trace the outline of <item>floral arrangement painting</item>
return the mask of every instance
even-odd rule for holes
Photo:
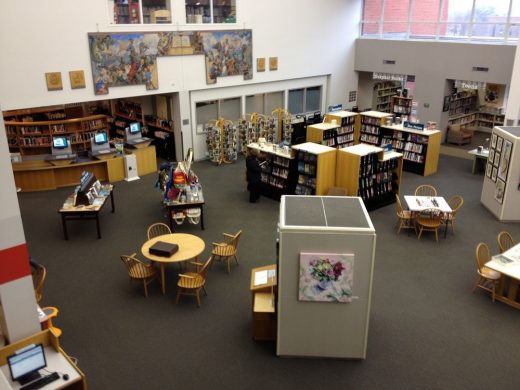
[[[329,254],[307,253],[301,252],[300,258],[299,301],[314,301],[350,303],[352,299],[354,254]]]

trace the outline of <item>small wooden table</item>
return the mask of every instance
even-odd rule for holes
[[[520,282],[520,244],[516,245],[500,255],[494,256],[490,261],[485,264],[485,266],[502,274],[502,278],[500,280],[498,289],[495,298],[500,301],[518,309],[520,309],[520,303],[517,299],[518,286]],[[509,277],[509,285],[506,292],[504,276]],[[501,256],[505,257],[506,261],[500,261]]]
[[[252,335],[255,340],[276,340],[276,327],[277,323],[276,316],[276,301],[277,287],[276,264],[251,269],[251,278],[250,289],[252,293]]]
[[[173,233],[155,237],[145,242],[141,248],[142,255],[151,261],[158,262],[160,266],[162,291],[165,295],[165,264],[170,263],[178,263],[194,259],[198,260],[198,256],[205,250],[205,242],[200,238],[194,235],[182,233]],[[149,248],[159,241],[177,244],[179,248],[178,251],[169,257],[163,257],[154,255],[149,253]]]
[[[61,216],[64,236],[64,240],[68,240],[68,235],[66,222],[69,220],[76,220],[95,219],[97,229],[98,239],[100,239],[101,235],[99,219],[99,214],[105,204],[108,197],[110,197],[111,203],[111,212],[114,213],[115,209],[113,185],[112,185],[109,196],[97,198],[97,203],[90,205],[69,206],[69,207],[62,206],[58,211]]]
[[[452,212],[451,208],[444,198],[439,196],[433,197],[425,196],[405,195],[404,197],[409,210],[414,214],[420,213],[422,211],[433,208],[439,210],[440,212],[448,214]],[[444,236],[446,239],[448,224],[448,219],[446,219],[445,226]]]
[[[483,149],[479,152],[477,148],[476,148],[469,151],[468,150],[468,154],[472,155],[473,157],[472,173],[474,174],[478,172],[485,171],[485,168],[486,164],[489,154],[489,150],[487,149]]]

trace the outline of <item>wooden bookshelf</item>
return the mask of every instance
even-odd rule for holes
[[[354,144],[359,137],[359,116],[357,113],[345,111],[340,111],[338,112],[328,113],[324,115],[324,122],[334,124],[334,122],[339,125],[336,134],[336,147],[341,148],[354,145]]]
[[[411,114],[412,108],[412,103],[413,99],[411,97],[393,96],[391,98],[391,112],[396,115],[399,116],[405,115],[408,116]]]
[[[81,118],[50,121],[26,122],[19,122],[9,121],[5,122],[6,131],[9,147],[11,151],[19,151],[22,155],[51,154],[51,141],[53,136],[67,136],[70,141],[73,152],[90,149],[90,139],[99,131],[109,131],[108,118],[106,115],[94,115]]]
[[[401,182],[403,163],[403,155],[394,151],[385,153],[382,148],[371,145],[361,144],[337,150],[336,177],[336,187],[344,188],[349,196],[360,196],[363,200],[368,210],[372,210],[395,202],[395,194],[398,194]]]
[[[381,141],[380,132],[380,127],[385,124],[385,119],[394,115],[388,113],[375,111],[368,111],[360,113],[360,119],[359,142],[379,146]]]
[[[458,92],[451,97],[448,115],[448,125],[459,125],[463,128],[468,127],[474,127],[476,123],[478,112],[478,96],[476,91],[465,90],[465,91]]]
[[[310,142],[292,146],[296,154],[297,172],[298,176],[295,190],[295,194],[300,195],[324,195],[328,192],[329,188],[335,186],[336,154],[336,149],[331,147]]]
[[[394,150],[403,154],[403,169],[412,172],[427,176],[437,172],[440,149],[441,137],[441,131],[437,130],[423,130],[423,131],[404,128],[402,124],[399,125],[385,126],[380,127],[381,137],[381,145],[387,144],[391,144]]]
[[[372,107],[377,111],[382,112],[390,112],[391,108],[391,97],[398,94],[398,91],[401,87],[401,82],[387,81],[385,82],[379,82],[374,85],[373,98],[373,103]]]
[[[338,124],[326,123],[318,123],[307,126],[307,130],[306,139],[307,142],[312,142],[332,147],[337,147],[337,142],[336,137],[339,126]]]

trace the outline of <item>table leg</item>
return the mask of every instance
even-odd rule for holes
[[[172,212],[173,210],[168,207],[167,206],[167,210],[169,219],[170,230],[173,232],[174,228],[173,230],[173,223]]]
[[[96,215],[96,225],[97,229],[98,239],[101,239],[100,225],[99,218],[99,212],[96,212],[95,217]]]
[[[64,236],[65,241],[66,240],[68,240],[68,235],[66,223],[66,219],[64,214],[63,213],[61,214],[62,220],[62,224]]]
[[[112,212],[113,213],[115,212],[115,208],[114,195],[113,196],[114,191],[112,190],[110,193],[111,200]]]
[[[508,292],[508,299],[513,300],[511,301],[516,301],[516,299],[518,288],[518,281],[514,279],[511,278],[510,280]]]
[[[161,281],[162,290],[163,296],[165,293],[165,265],[164,263],[160,263]]]
[[[472,168],[472,174],[475,174],[476,173],[477,163],[477,158],[475,155],[474,158]]]
[[[448,225],[448,221],[447,219],[445,223],[444,237],[446,240],[447,235]]]
[[[201,215],[200,216],[201,230],[204,230],[204,224],[203,209],[203,205],[201,205],[200,208]]]

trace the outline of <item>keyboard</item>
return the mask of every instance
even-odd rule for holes
[[[28,384],[21,387],[20,386],[20,390],[36,390],[41,388],[52,382],[57,380],[61,378],[57,372],[53,372],[53,373],[43,376],[40,378]]]

